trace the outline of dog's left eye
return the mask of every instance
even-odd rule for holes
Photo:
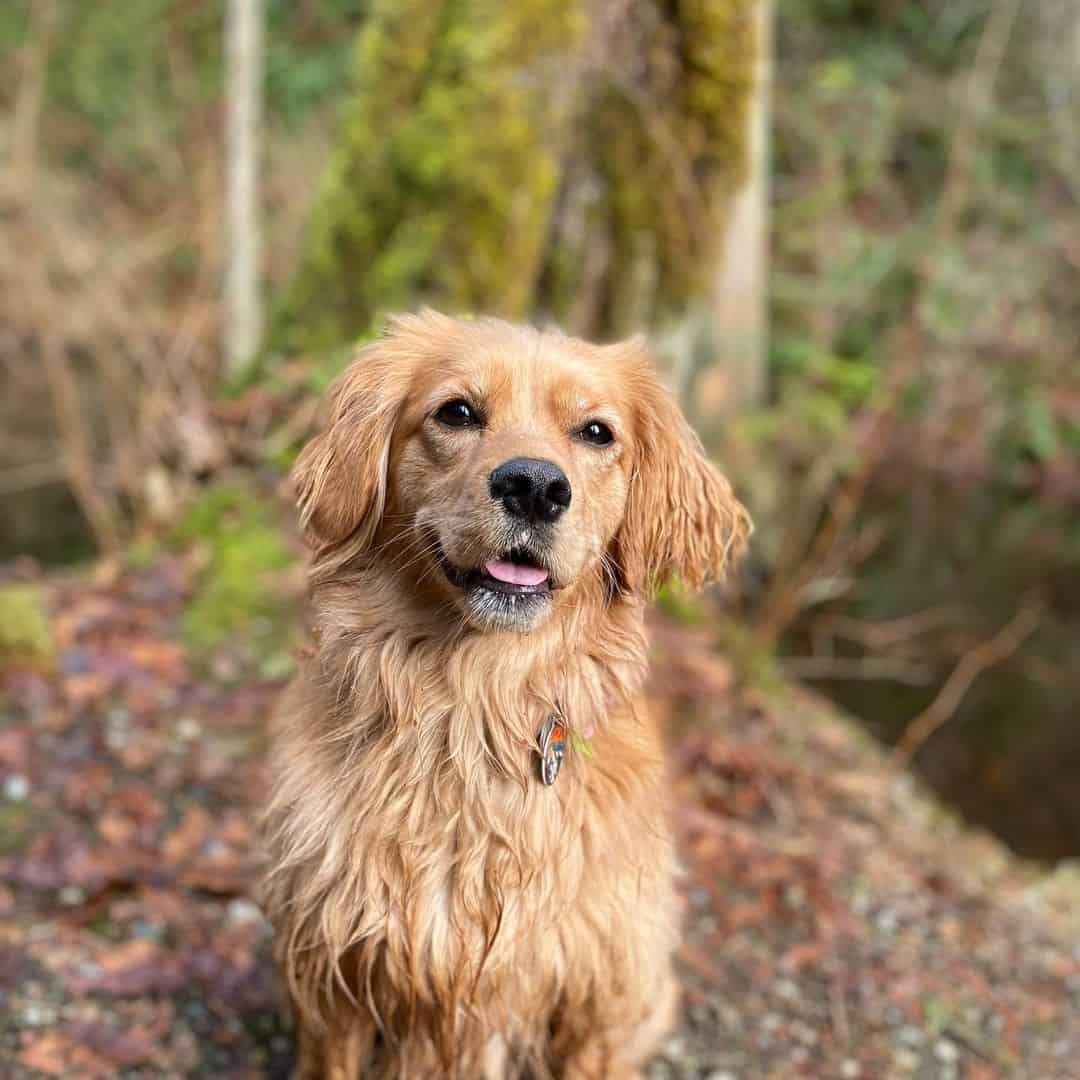
[[[454,399],[442,405],[435,414],[435,419],[446,426],[459,428],[477,426],[482,422],[476,410],[464,399]]]
[[[578,436],[581,440],[596,446],[607,446],[613,442],[614,437],[610,428],[602,422],[594,420],[587,423],[578,431]]]

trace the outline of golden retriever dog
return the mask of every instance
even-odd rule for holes
[[[326,426],[304,449],[295,465],[301,520],[313,552],[310,575],[315,648],[283,699],[276,719],[267,828],[270,863],[264,896],[298,1029],[298,1076],[345,1078],[635,1077],[664,1034],[676,1003],[671,964],[679,923],[661,736],[641,691],[648,661],[643,609],[651,589],[674,574],[696,586],[721,574],[750,531],[748,518],[657,377],[640,341],[600,347],[561,334],[487,319],[452,319],[429,311],[395,319],[382,339],[362,350],[331,391]]]

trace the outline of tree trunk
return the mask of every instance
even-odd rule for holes
[[[357,45],[354,81],[341,132],[312,210],[305,250],[297,274],[276,306],[264,355],[335,350],[372,333],[383,313],[427,302],[448,311],[483,311],[515,318],[557,321],[572,331],[603,339],[678,323],[696,305],[712,306],[721,243],[733,198],[748,172],[748,118],[755,80],[756,0],[612,0],[601,4],[586,0],[374,0]]]
[[[714,322],[711,335],[716,347],[710,373],[701,379],[695,395],[701,424],[707,428],[709,418],[717,419],[730,412],[761,404],[766,393],[768,362],[767,318],[769,169],[768,137],[771,90],[771,0],[759,0],[755,16],[756,72],[751,105],[747,112],[748,169],[745,182],[734,197],[728,219],[714,287]]]
[[[234,374],[254,359],[261,333],[259,290],[258,186],[258,147],[262,77],[262,0],[228,0],[226,20],[226,260],[224,346],[227,370]]]

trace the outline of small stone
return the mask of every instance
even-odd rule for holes
[[[106,728],[105,738],[105,742],[108,749],[114,753],[118,754],[125,750],[129,741],[129,735],[126,727],[114,727],[110,726]]]
[[[713,1070],[706,1075],[705,1080],[738,1080],[737,1075],[729,1070]]]
[[[841,1077],[845,1080],[857,1080],[861,1075],[861,1068],[858,1062],[853,1059],[848,1058],[841,1063],[840,1072]]]
[[[874,921],[878,930],[885,934],[891,935],[895,933],[898,927],[899,921],[897,913],[893,910],[886,908],[879,912]]]
[[[911,1047],[920,1047],[925,1041],[925,1036],[922,1030],[912,1025],[905,1025],[898,1031],[898,1039],[903,1045]]]
[[[200,736],[202,732],[201,726],[198,721],[190,717],[183,717],[176,723],[176,734],[181,740],[189,742],[197,740]]]
[[[23,1009],[21,1013],[21,1020],[24,1025],[30,1027],[48,1026],[56,1022],[57,1012],[52,1006],[38,1002],[30,1002]]]
[[[678,1035],[668,1039],[664,1046],[664,1056],[671,1058],[679,1058],[685,1054],[686,1050],[685,1040]]]
[[[207,1009],[201,1002],[195,1001],[190,1001],[184,1005],[184,1010],[186,1014],[196,1022],[202,1021],[207,1015]]]
[[[30,790],[30,785],[28,779],[20,774],[13,774],[6,779],[4,783],[4,794],[7,799],[12,802],[20,802],[26,799]]]
[[[959,1051],[955,1044],[949,1040],[942,1038],[937,1041],[934,1046],[934,1053],[938,1060],[945,1064],[953,1064],[959,1059]]]
[[[226,910],[226,918],[229,923],[235,925],[246,925],[264,922],[264,917],[260,908],[252,901],[242,898],[237,898],[230,901]]]
[[[60,903],[65,906],[72,907],[78,906],[85,902],[86,898],[85,890],[81,887],[76,885],[68,885],[63,887],[59,890],[58,897]]]
[[[913,1073],[918,1070],[920,1063],[920,1056],[912,1050],[905,1048],[900,1048],[895,1052],[893,1060],[897,1070],[906,1073]]]

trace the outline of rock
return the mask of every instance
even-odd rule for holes
[[[4,795],[10,802],[21,802],[27,798],[30,788],[29,782],[26,777],[20,774],[13,774],[6,779],[4,783]]]

